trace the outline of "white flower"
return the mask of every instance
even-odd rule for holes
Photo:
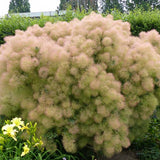
[[[17,118],[17,117],[11,120],[11,121],[14,125],[20,129],[23,125],[24,127],[24,121],[21,120],[21,118]]]
[[[11,137],[16,141],[17,141],[16,137],[16,133],[17,131],[15,128],[14,130],[15,124],[6,124],[6,125],[2,127],[3,134],[5,134]]]

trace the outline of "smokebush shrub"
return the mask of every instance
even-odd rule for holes
[[[158,99],[160,94],[160,48],[160,35],[155,31],[140,34],[140,38],[131,36],[129,23],[125,23],[119,20],[115,22],[110,14],[106,18],[98,14],[93,13],[81,20],[75,19],[69,23],[65,22],[60,22],[53,24],[49,22],[42,28],[37,25],[30,27],[25,31],[17,30],[15,36],[10,36],[5,38],[6,43],[0,46],[0,113],[10,117],[20,116],[24,119],[30,120],[38,122],[38,135],[46,135],[47,132],[52,131],[53,137],[53,141],[47,141],[44,137],[45,144],[48,149],[52,148],[56,145],[54,139],[56,135],[61,136],[64,147],[67,152],[76,152],[78,148],[83,148],[88,144],[93,146],[96,151],[102,150],[104,154],[108,157],[122,150],[122,147],[128,147],[133,139],[141,135],[146,129],[149,119],[156,107],[159,103]]]

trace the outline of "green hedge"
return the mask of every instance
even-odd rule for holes
[[[74,12],[70,9],[72,8],[68,8],[65,15],[63,16],[58,16],[58,15],[54,17],[46,17],[42,15],[39,19],[33,19],[28,17],[26,18],[18,16],[11,16],[11,18],[5,17],[6,18],[0,20],[0,44],[3,44],[4,42],[4,37],[10,35],[14,35],[16,29],[25,30],[26,30],[28,26],[33,26],[31,25],[37,24],[43,27],[46,22],[49,21],[53,23],[57,21],[70,21],[74,18],[82,19],[85,15],[87,15],[92,11],[90,11],[87,13],[84,11],[81,12],[77,10],[78,11]],[[119,11],[115,10],[113,10],[111,14],[113,15],[115,20],[121,19],[121,20],[129,22],[131,25],[131,29],[132,35],[137,36],[138,36],[141,31],[148,31],[154,29],[156,29],[160,34],[160,11],[158,10],[144,11],[141,9],[136,9],[133,11],[128,12],[130,13],[120,13]],[[103,15],[106,16],[107,13]]]
[[[156,29],[160,34],[160,10],[156,10],[144,11],[141,9],[136,9],[134,10],[129,12],[128,14],[126,13],[123,14],[116,10],[111,13],[114,17],[114,19],[122,19],[122,20],[130,23],[131,25],[131,29],[132,35],[137,36],[138,36],[141,31],[149,31],[153,29]]]
[[[25,17],[16,16],[12,15],[10,18],[6,17],[5,18],[0,20],[0,44],[3,44],[4,42],[4,37],[6,36],[13,35],[15,34],[15,30],[19,29],[22,30],[26,30],[28,26],[31,26],[35,24],[39,24],[40,26],[44,26],[44,24],[48,21],[52,21],[51,17],[43,17],[43,16],[39,19],[34,19],[27,17],[23,18]]]

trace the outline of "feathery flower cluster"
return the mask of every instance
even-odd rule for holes
[[[159,103],[160,88],[160,35],[155,31],[151,31],[147,33],[141,33],[139,38],[131,36],[129,24],[119,20],[115,22],[111,16],[103,17],[98,14],[93,13],[84,18],[80,21],[76,19],[70,22],[58,22],[52,25],[49,21],[42,29],[37,25],[30,27],[25,31],[16,31],[16,35],[5,38],[6,43],[0,47],[0,112],[8,116],[21,116],[26,119],[38,122],[38,134],[43,135],[49,130],[53,128],[57,133],[63,137],[62,141],[65,149],[69,152],[76,152],[77,148],[81,148],[88,144],[93,145],[95,150],[102,150],[108,156],[112,156],[113,154],[121,151],[123,147],[128,147],[133,139],[144,131],[147,123],[155,108]]]

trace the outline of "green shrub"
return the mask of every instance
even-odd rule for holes
[[[20,29],[18,30],[23,30],[25,31],[29,26],[33,26],[35,24],[39,24],[39,26],[43,27],[47,21],[55,22],[54,21],[54,19],[50,17],[46,17],[42,15],[40,19],[34,19],[27,17],[23,17],[16,15],[11,15],[11,17],[5,17],[5,18],[0,20],[0,44],[3,44],[4,42],[4,37],[12,35],[15,35],[15,30]]]
[[[13,35],[15,34],[15,30],[18,29],[22,30],[26,30],[29,25],[32,25],[32,23],[30,19],[31,18],[22,18],[18,16],[12,16],[11,18],[7,18],[7,17],[3,19],[0,20],[0,44],[4,43],[4,42],[3,38],[6,36]]]
[[[44,139],[47,149],[52,148],[56,145],[55,137],[62,137],[62,141],[65,149],[69,152],[76,152],[78,148],[83,148],[88,144],[94,147],[95,151],[102,150],[107,157],[121,151],[123,147],[128,147],[133,139],[141,135],[145,130],[151,115],[159,103],[158,100],[160,89],[160,40],[159,42],[160,35],[155,31],[140,34],[140,38],[131,36],[129,24],[119,21],[114,21],[110,15],[105,18],[98,14],[93,13],[80,21],[76,19],[70,22],[46,23],[42,29],[37,25],[28,28],[25,32],[17,30],[15,36],[5,38],[6,43],[0,47],[0,113],[9,117],[18,116],[22,117],[26,119],[38,122],[38,135],[46,135],[50,130],[53,134],[52,140],[47,141]]]
[[[160,158],[160,119],[155,117],[155,114],[154,116],[151,120],[148,131],[143,137],[139,138],[134,141],[133,142],[132,147],[131,145],[132,150],[134,150],[137,154],[138,158],[141,160],[159,160]]]
[[[132,35],[137,36],[138,36],[140,32],[145,31],[149,31],[153,29],[157,30],[160,34],[160,20],[159,22],[160,16],[160,12],[157,8],[157,10],[153,10],[145,11],[141,9],[136,9],[132,11],[129,11],[129,13],[122,13],[116,10],[114,10],[113,9],[112,14],[115,20],[120,19],[124,21],[129,22],[131,26],[131,31]]]

